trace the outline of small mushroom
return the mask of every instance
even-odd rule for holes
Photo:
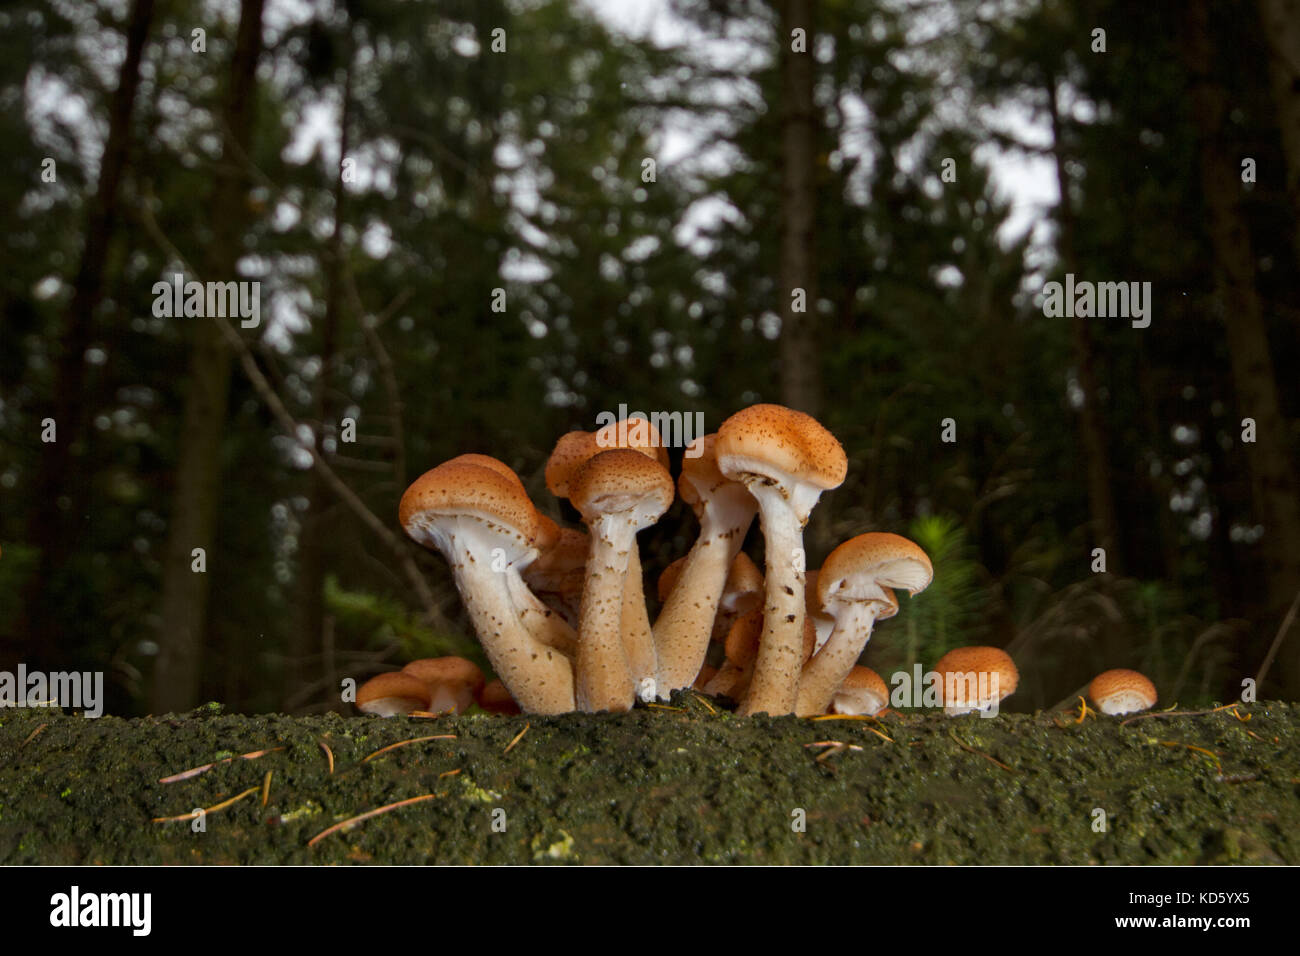
[[[499,680],[493,680],[485,685],[480,692],[477,699],[478,704],[483,710],[493,713],[509,715],[519,714],[521,709],[504,684]]]
[[[883,679],[873,670],[864,666],[854,666],[833,697],[828,712],[841,715],[864,715],[873,716],[889,705],[889,690]]]
[[[585,463],[602,451],[622,448],[636,451],[656,461],[666,470],[670,462],[656,428],[645,419],[628,418],[605,426],[594,432],[573,431],[560,438],[547,461],[545,477],[548,488],[559,498],[571,498],[570,486]],[[646,701],[654,700],[656,690],[657,659],[644,593],[643,572],[638,549],[633,548],[628,557],[627,585],[624,590],[621,626],[622,637],[639,698]]]
[[[719,470],[715,452],[716,435],[707,435],[695,440],[684,459],[677,487],[684,501],[692,506],[700,523],[700,532],[653,627],[658,667],[657,689],[659,698],[667,700],[672,691],[690,686],[702,667],[728,574],[757,511],[757,503],[744,485],[728,478]]]
[[[485,680],[481,670],[473,662],[461,657],[448,656],[444,657],[420,659],[409,663],[401,670],[423,681],[428,688],[430,697],[427,710],[437,713],[451,711],[462,714],[473,703]]]
[[[892,589],[899,588],[915,594],[927,587],[933,576],[931,562],[918,545],[898,535],[874,532],[856,536],[837,547],[826,559],[818,575],[817,590],[821,606],[835,621],[831,635],[800,674],[796,713],[802,716],[822,714],[856,663],[869,639],[876,620],[892,617],[899,609]]]
[[[575,665],[575,687],[577,707],[587,712],[628,710],[634,704],[637,688],[621,630],[630,556],[637,548],[636,533],[656,522],[673,501],[674,487],[668,471],[654,459],[631,449],[614,449],[597,454],[584,464],[570,485],[570,499],[588,525],[591,545],[582,600]]]
[[[1018,672],[1010,656],[996,647],[971,646],[952,650],[940,658],[934,669],[941,678],[942,701],[947,715],[952,716],[977,711],[987,711],[995,707],[1000,701],[1014,692],[1018,684]]]
[[[574,709],[572,664],[562,652],[539,641],[524,625],[511,596],[527,590],[519,576],[519,566],[535,559],[539,515],[520,485],[495,469],[477,463],[452,460],[424,474],[405,491],[399,507],[399,520],[408,535],[424,546],[441,551],[451,566],[457,587],[494,671],[502,678],[524,710],[535,713],[562,713]]]
[[[354,706],[363,713],[383,717],[403,716],[416,711],[427,710],[430,702],[430,692],[426,684],[415,676],[398,671],[380,674],[368,680],[358,688]]]
[[[1140,672],[1127,669],[1111,669],[1100,674],[1089,684],[1088,695],[1103,713],[1109,715],[1122,715],[1150,709],[1157,703],[1157,692],[1152,682]]]
[[[760,403],[736,413],[721,424],[715,446],[719,468],[724,475],[745,485],[757,501],[766,550],[764,630],[752,682],[738,713],[745,716],[763,712],[778,716],[795,711],[805,619],[803,528],[823,491],[840,486],[846,475],[848,459],[836,438],[811,416],[782,406]]]

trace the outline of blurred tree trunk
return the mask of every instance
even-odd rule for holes
[[[1256,442],[1236,445],[1246,457],[1251,478],[1253,513],[1264,526],[1263,553],[1266,570],[1269,618],[1277,621],[1300,586],[1300,511],[1288,424],[1282,416],[1262,303],[1257,289],[1255,262],[1250,232],[1240,205],[1241,184],[1237,153],[1227,147],[1224,128],[1228,107],[1228,92],[1214,75],[1213,37],[1207,0],[1191,0],[1186,8],[1184,47],[1192,96],[1192,111],[1197,125],[1202,195],[1207,215],[1207,230],[1215,258],[1219,309],[1223,315],[1239,414],[1256,422]],[[1285,644],[1274,673],[1286,697],[1293,698],[1300,694],[1300,640]],[[1259,660],[1273,635],[1260,632]]]
[[[93,337],[95,315],[102,301],[108,250],[117,227],[120,187],[130,156],[131,120],[140,80],[140,66],[154,15],[154,0],[135,0],[130,10],[126,38],[126,53],[109,109],[108,128],[95,195],[88,204],[83,250],[61,336],[61,345],[55,365],[52,400],[45,413],[55,420],[58,440],[44,445],[35,484],[35,507],[28,522],[27,540],[42,551],[38,567],[28,583],[23,604],[26,621],[15,632],[24,636],[25,646],[17,650],[29,659],[66,667],[70,650],[58,629],[58,576],[64,573],[75,546],[86,546],[86,499],[90,484],[76,460],[76,446],[83,441],[88,412],[85,396],[85,355]]]
[[[1087,318],[1076,316],[1071,319],[1074,357],[1082,401],[1079,411],[1079,421],[1085,461],[1089,510],[1095,544],[1106,550],[1107,570],[1114,574],[1122,573],[1124,567],[1109,452],[1109,444],[1104,417],[1098,407],[1098,389],[1095,370],[1095,351]],[[1056,77],[1050,70],[1045,77],[1048,110],[1052,135],[1052,152],[1060,200],[1057,209],[1059,229],[1058,250],[1066,272],[1078,274],[1075,220],[1071,202]]]
[[[811,0],[781,0],[779,35],[782,96],[781,136],[782,140],[782,221],[780,278],[782,326],[780,345],[780,388],[782,404],[816,416],[820,406],[820,378],[817,348],[815,230],[816,199],[815,182],[816,120],[814,97],[814,34]],[[806,52],[793,52],[791,32],[799,27],[805,32]],[[795,311],[792,293],[796,289],[804,290],[803,312]]]
[[[1259,0],[1260,15],[1269,49],[1270,74],[1282,144],[1286,160],[1286,187],[1296,224],[1294,240],[1296,254],[1300,258],[1300,0]]]
[[[216,513],[221,491],[221,448],[227,411],[232,356],[215,322],[199,318],[193,322],[188,384],[181,424],[176,485],[171,505],[160,614],[159,653],[154,672],[152,709],[157,712],[187,709],[197,703],[201,659],[206,626]],[[226,96],[221,113],[223,144],[221,163],[215,168],[209,206],[213,231],[201,267],[203,282],[237,280],[237,265],[250,219],[245,162],[250,151],[256,98],[256,67],[262,51],[262,23],[264,0],[243,0]],[[193,572],[191,556],[194,548],[203,548],[209,563],[206,573]]]
[[[330,534],[329,510],[336,504],[334,495],[319,471],[312,469],[308,508],[303,520],[298,569],[298,601],[300,620],[291,633],[287,654],[285,685],[288,697],[317,675],[306,663],[309,655],[324,653],[325,618],[324,599],[325,550]],[[321,365],[313,402],[316,438],[321,454],[328,459],[331,455],[322,442],[327,434],[337,435],[337,410],[331,396],[342,302],[345,250],[342,237],[346,197],[343,164],[350,148],[349,126],[352,106],[352,51],[349,45],[341,94],[340,137],[340,161],[333,185],[333,228],[323,263],[325,275],[325,309],[320,350]]]

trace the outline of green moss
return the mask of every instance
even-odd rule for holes
[[[1075,724],[1045,715],[946,718],[931,714],[892,714],[880,722],[737,717],[684,694],[671,709],[646,708],[620,715],[505,718],[480,715],[430,720],[232,715],[207,706],[188,715],[129,720],[12,711],[0,728],[0,863],[655,863],[1298,863],[1300,857],[1300,708],[1271,702],[1240,707],[1245,723],[1228,713],[1146,719],[1123,726],[1112,717]],[[261,783],[274,770],[269,806],[255,794],[205,816],[206,831],[152,820],[215,805]],[[376,808],[430,794],[435,796],[380,815],[306,846],[330,825]],[[183,781],[161,785],[160,778],[212,762],[215,754],[240,754],[283,747],[254,760],[234,760]],[[365,756],[390,744],[445,732],[455,739],[420,741],[363,764]],[[317,742],[324,738],[334,753],[334,773]],[[492,824],[497,809],[504,810],[505,832]],[[49,726],[24,744],[41,721]],[[808,745],[830,740],[844,748]]]

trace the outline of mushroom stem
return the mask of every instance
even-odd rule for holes
[[[586,712],[630,710],[634,703],[636,686],[633,680],[626,647],[621,632],[625,591],[630,553],[636,546],[636,527],[631,517],[624,512],[597,516],[590,526],[591,550],[587,565],[587,577],[581,604],[578,645],[575,663],[576,678],[575,697],[578,708]]]
[[[661,699],[667,699],[672,691],[691,686],[704,663],[714,622],[730,568],[743,543],[744,537],[753,519],[754,511],[751,500],[750,506],[715,517],[711,510],[704,510],[699,536],[688,554],[677,580],[654,625],[655,648],[659,658],[658,691]]]
[[[637,697],[646,702],[653,700],[656,696],[658,660],[644,592],[643,571],[634,534],[629,551],[621,614],[621,631],[630,671]]]
[[[574,630],[561,615],[542,601],[519,575],[511,575],[508,582],[511,600],[522,622],[530,634],[542,644],[554,648],[571,659],[576,652],[577,638]]]
[[[884,606],[876,603],[851,604],[841,611],[831,635],[822,647],[803,668],[799,680],[795,713],[799,716],[815,716],[826,712],[834,696],[851,672],[869,639],[879,610]]]
[[[795,708],[799,675],[802,667],[804,620],[806,614],[801,524],[779,488],[757,476],[745,476],[745,483],[759,504],[759,512],[766,553],[764,627],[750,685],[738,713],[744,717],[763,712],[773,715],[791,714]]]
[[[540,714],[555,714],[571,711],[574,706],[573,670],[569,660],[559,651],[536,640],[525,627],[511,601],[511,586],[507,582],[507,575],[519,575],[513,564],[503,572],[494,571],[487,556],[477,556],[464,546],[464,537],[452,528],[445,538],[458,590],[493,669],[525,711]]]

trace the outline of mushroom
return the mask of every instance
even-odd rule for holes
[[[631,449],[614,449],[597,454],[584,464],[570,484],[570,499],[588,525],[591,542],[581,607],[578,648],[575,663],[575,687],[577,707],[587,712],[628,710],[634,703],[637,689],[621,631],[630,557],[637,549],[636,533],[656,522],[673,501],[674,487],[668,471],[654,459]]]
[[[692,506],[700,523],[700,532],[652,629],[658,664],[657,692],[660,699],[668,699],[672,691],[690,686],[704,664],[713,625],[733,560],[737,557],[758,505],[744,485],[726,477],[719,471],[715,451],[715,434],[696,439],[691,446],[698,454],[686,453],[677,487],[683,499]]]
[[[745,485],[757,501],[766,550],[764,630],[752,683],[739,711],[743,716],[766,712],[775,716],[794,711],[802,659],[801,646],[805,615],[804,568],[802,530],[822,491],[840,486],[847,472],[847,458],[837,439],[811,416],[778,405],[756,404],[733,415],[720,426],[715,446],[719,468],[724,475]]]
[[[424,474],[409,487],[400,501],[399,520],[408,535],[424,546],[439,550],[451,565],[456,584],[489,661],[525,711],[548,714],[568,712],[574,707],[572,664],[562,652],[541,642],[524,626],[511,597],[527,590],[519,578],[519,566],[536,558],[535,541],[539,532],[538,513],[520,486],[495,469],[475,463],[452,460]]]
[[[974,711],[994,711],[999,701],[1013,693],[1018,685],[1018,672],[1010,656],[996,647],[971,646],[955,649],[942,656],[935,666],[935,671],[941,678],[941,693],[946,715],[953,716]]]
[[[894,534],[874,532],[856,536],[837,547],[826,559],[818,574],[817,593],[825,613],[834,618],[834,627],[829,638],[800,673],[796,713],[803,717],[825,713],[833,696],[853,668],[870,638],[875,621],[894,616],[899,608],[892,589],[899,588],[915,594],[927,587],[933,576],[931,562],[919,546],[905,538]]]
[[[436,713],[451,711],[462,714],[474,702],[477,694],[484,685],[484,677],[480,669],[472,662],[462,657],[449,656],[421,659],[408,663],[401,671],[424,682],[429,690],[429,703],[427,709]]]
[[[1088,695],[1103,713],[1109,715],[1122,715],[1150,709],[1157,703],[1157,694],[1153,683],[1140,672],[1126,669],[1111,669],[1100,674],[1089,684]]]
[[[872,669],[862,666],[854,666],[833,697],[828,712],[833,714],[848,715],[864,715],[873,716],[885,708],[889,702],[889,690],[883,679]]]
[[[357,691],[355,705],[362,713],[384,717],[402,716],[429,708],[430,692],[424,681],[399,671],[380,674],[366,681]]]
[[[548,459],[545,472],[547,487],[559,498],[571,498],[570,485],[580,468],[597,453],[618,448],[634,450],[655,460],[666,470],[670,461],[655,427],[645,419],[627,419],[604,426],[595,432],[572,431],[560,438]],[[644,595],[643,573],[638,549],[634,549],[629,553],[627,583],[624,592],[621,626],[622,637],[639,697],[645,701],[654,700],[657,666],[653,637]]]
[[[477,700],[479,706],[484,710],[492,713],[512,715],[521,713],[521,709],[501,680],[493,680],[485,685],[479,693]]]

